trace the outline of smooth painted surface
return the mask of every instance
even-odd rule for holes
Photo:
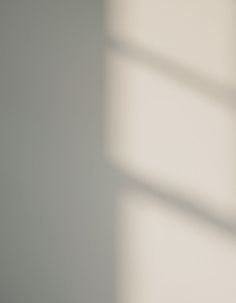
[[[0,41],[1,45],[0,64],[0,136],[1,148],[0,163],[1,171],[0,194],[0,301],[15,303],[56,303],[94,302],[107,303],[114,302],[113,263],[113,214],[112,181],[102,154],[102,114],[103,110],[102,97],[103,68],[102,43],[103,4],[101,0],[37,1],[17,0],[17,1],[0,1]]]

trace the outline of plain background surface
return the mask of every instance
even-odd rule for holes
[[[102,51],[103,5],[101,0],[36,1],[28,0],[4,1],[0,1],[0,38],[1,48],[0,63],[1,67],[0,78],[0,136],[1,148],[0,165],[1,169],[0,196],[0,241],[1,245],[0,268],[0,301],[14,303],[99,302],[103,303],[114,302],[113,259],[113,206],[111,177],[103,158],[102,118],[103,108],[102,100],[103,62]]]
[[[106,130],[109,141],[109,155],[119,171],[129,179],[129,184],[121,189],[118,199],[119,234],[118,303],[189,303],[236,302],[235,282],[236,278],[235,237],[236,233],[235,218],[236,189],[235,184],[235,61],[235,1],[227,0],[108,0],[107,43],[108,79],[106,85],[108,92],[108,116],[109,126]]]
[[[235,302],[236,295],[235,284],[236,271],[235,244],[235,167],[235,113],[232,109],[235,93],[227,90],[235,86],[235,6],[232,0],[169,1],[165,0],[109,0],[104,3],[100,0],[1,0],[0,5],[0,249],[0,303],[170,303],[175,302],[188,303]]]

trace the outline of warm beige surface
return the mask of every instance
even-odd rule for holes
[[[107,127],[108,154],[114,167],[121,175],[125,184],[117,200],[119,212],[117,230],[119,238],[118,270],[119,274],[118,287],[119,303],[140,303],[235,302],[236,296],[235,286],[236,274],[236,230],[235,226],[236,204],[235,77],[236,64],[235,57],[235,25],[236,7],[234,1],[214,0],[189,1],[179,0],[174,1],[158,0],[108,0],[106,45],[107,49]]]

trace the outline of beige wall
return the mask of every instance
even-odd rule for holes
[[[171,1],[161,0],[108,0],[107,17],[107,71],[108,79],[107,92],[108,154],[113,164],[124,179],[124,186],[117,199],[120,210],[117,231],[119,236],[118,285],[119,303],[222,302],[235,302],[236,296],[235,285],[236,273],[235,218],[236,214],[235,107],[235,3],[230,0]]]

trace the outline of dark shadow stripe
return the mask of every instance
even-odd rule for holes
[[[201,201],[191,196],[185,196],[182,194],[164,186],[159,185],[153,186],[137,178],[126,173],[117,172],[120,184],[124,186],[128,186],[130,188],[136,189],[141,192],[150,196],[155,199],[165,207],[169,207],[173,210],[177,211],[183,214],[190,216],[195,220],[197,220],[221,231],[232,237],[236,240],[236,222],[223,217],[209,209],[203,207],[202,205],[208,205],[205,201]]]
[[[193,89],[201,93],[209,96],[216,101],[219,101],[222,105],[226,106],[230,109],[235,110],[236,108],[235,98],[236,96],[236,89],[206,77],[200,74],[165,56],[157,52],[152,52],[148,50],[143,49],[136,45],[130,42],[125,41],[109,36],[107,36],[105,40],[107,47],[128,57],[139,62],[139,63],[144,64],[150,68],[156,70],[163,73],[167,76],[172,78],[176,81],[180,82],[189,88]]]

